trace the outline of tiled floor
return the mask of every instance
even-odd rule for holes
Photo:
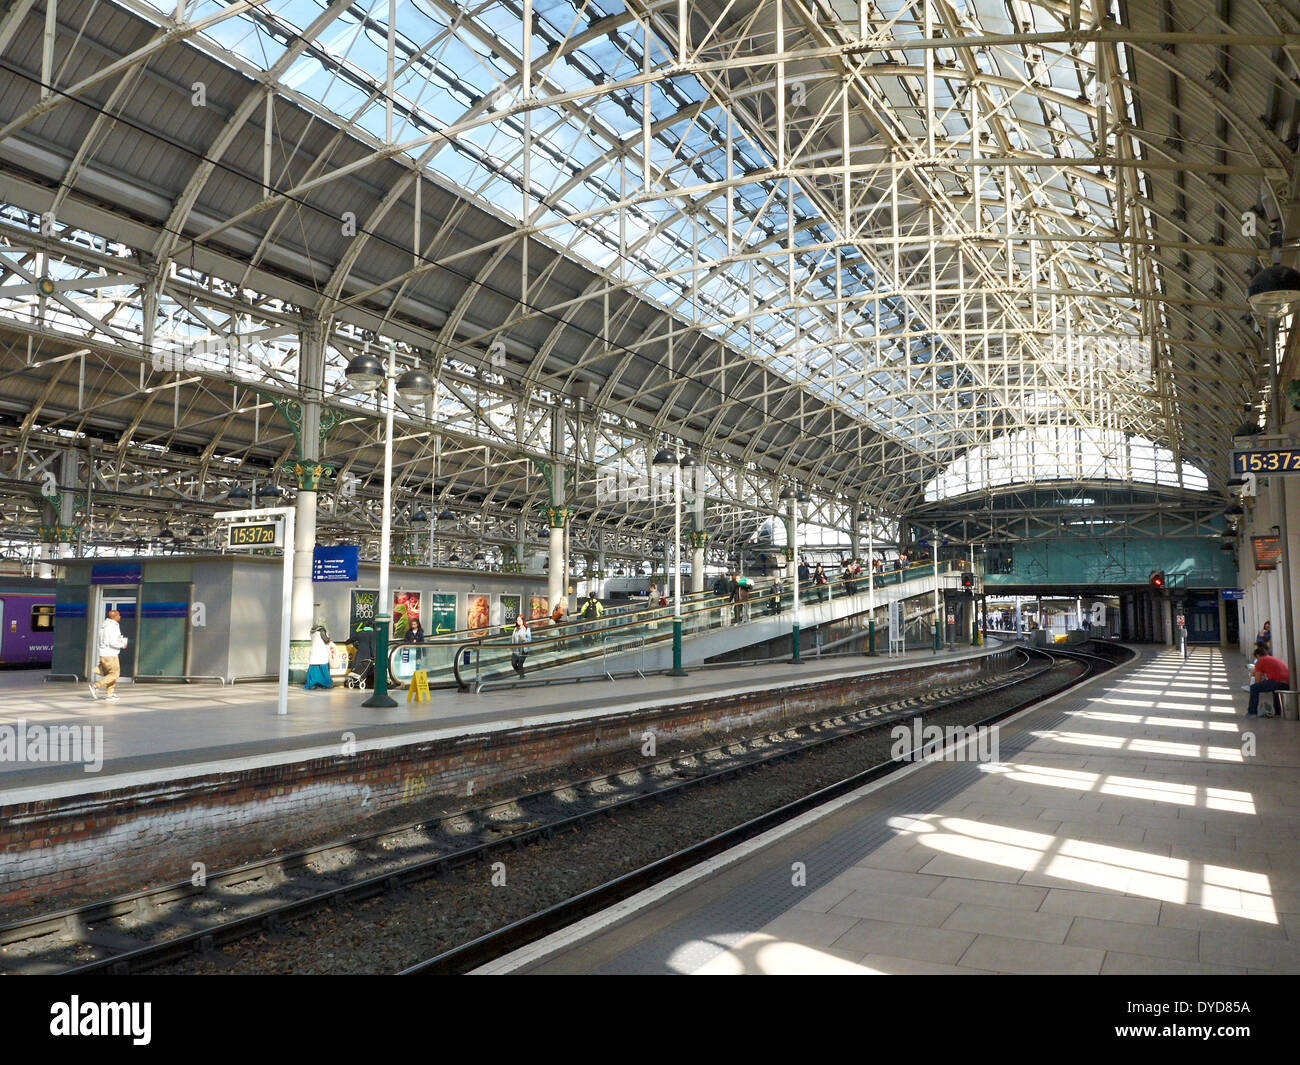
[[[103,725],[105,768],[95,781],[87,780],[80,766],[46,765],[0,760],[0,778],[8,788],[37,786],[46,781],[76,780],[99,784],[114,774],[298,750],[318,744],[336,746],[342,731],[353,730],[360,744],[398,735],[408,742],[431,733],[511,726],[544,718],[583,716],[696,698],[714,698],[727,692],[781,686],[828,676],[872,672],[943,659],[956,659],[994,649],[965,647],[955,652],[914,651],[900,659],[836,658],[819,664],[814,657],[797,666],[786,663],[692,670],[684,679],[654,674],[638,678],[489,691],[480,695],[436,689],[429,703],[405,702],[405,691],[394,691],[397,707],[381,711],[360,706],[369,693],[338,688],[309,692],[290,686],[288,715],[276,716],[276,685],[257,682],[226,687],[214,685],[122,684],[118,703],[92,700],[85,685],[43,681],[43,674],[31,671],[0,672],[0,726],[23,720],[32,725]]]
[[[1033,742],[934,809],[898,810],[893,838],[788,910],[694,971],[704,973],[791,972],[1199,973],[1300,972],[1300,722],[1246,718],[1240,657],[1199,648],[1188,662],[1166,652],[1099,684],[1092,699],[1073,707],[1055,728],[1034,727],[1050,707],[1027,718]],[[920,772],[941,774],[950,767],[935,763]]]

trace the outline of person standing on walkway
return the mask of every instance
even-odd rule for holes
[[[118,701],[119,697],[114,690],[120,676],[120,651],[126,647],[129,639],[122,635],[120,627],[121,613],[116,609],[112,609],[107,614],[100,628],[98,652],[98,671],[101,681],[91,681],[89,688],[92,699],[99,699],[97,688],[103,687],[106,701]]]
[[[1254,682],[1250,687],[1250,697],[1247,716],[1257,716],[1259,698],[1261,693],[1288,689],[1289,685],[1289,670],[1285,663],[1270,654],[1262,654],[1255,660],[1253,674]]]
[[[1265,653],[1271,653],[1271,627],[1270,622],[1266,620],[1256,638],[1256,643],[1262,645],[1265,649]]]
[[[819,597],[819,601],[825,601],[827,594],[826,587],[828,582],[822,562],[818,562],[813,577],[813,584],[818,589]]]
[[[528,652],[527,645],[532,642],[531,631],[524,616],[520,613],[516,616],[515,625],[510,637],[511,649],[511,666],[520,678],[525,677],[524,664]]]
[[[320,688],[327,689],[332,688],[333,683],[330,671],[330,651],[332,644],[324,627],[318,625],[312,629],[308,667],[303,686],[306,691]]]

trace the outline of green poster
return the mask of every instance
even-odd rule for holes
[[[430,598],[428,621],[426,631],[431,635],[437,635],[456,631],[456,596],[451,593],[434,593]]]
[[[351,595],[349,626],[349,633],[355,632],[359,623],[373,625],[378,599],[378,590],[352,590]]]
[[[522,597],[517,594],[503,594],[498,596],[499,610],[499,617],[496,623],[504,629],[513,629],[516,619],[522,608]]]

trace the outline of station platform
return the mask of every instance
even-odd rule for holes
[[[1133,662],[1002,722],[997,762],[931,761],[907,768],[478,971],[539,973],[1180,974],[1300,972],[1300,724],[1277,718],[1247,718],[1244,659],[1216,648],[1195,648],[1187,662],[1173,651],[1146,649]]]
[[[550,723],[580,721],[631,709],[648,710],[826,680],[871,675],[933,662],[954,663],[1000,651],[1002,644],[946,650],[914,650],[900,656],[807,658],[799,665],[784,662],[698,668],[682,679],[649,672],[645,677],[495,689],[480,694],[434,689],[430,702],[407,702],[405,690],[390,691],[399,705],[386,710],[361,706],[370,693],[342,688],[309,692],[291,685],[287,716],[276,715],[277,691],[273,683],[229,685],[119,684],[119,702],[93,701],[85,685],[43,681],[43,673],[0,671],[0,725],[102,726],[102,767],[89,774],[81,764],[0,760],[0,786],[6,803],[23,803],[218,773],[242,771],[336,756],[344,733],[354,737],[353,751],[364,752]]]

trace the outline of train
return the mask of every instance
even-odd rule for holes
[[[52,662],[55,616],[54,581],[36,578],[0,577],[0,668],[48,668]]]

